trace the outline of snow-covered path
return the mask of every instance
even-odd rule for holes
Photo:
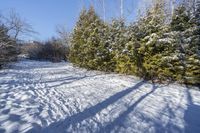
[[[200,133],[200,91],[191,89],[178,85],[165,85],[151,84],[131,76],[126,76],[114,74],[105,74],[94,71],[87,71],[84,69],[74,67],[69,63],[54,63],[25,60],[14,64],[10,69],[0,70],[0,133],[16,133],[20,132],[35,133],[54,133],[77,132],[83,133],[86,132],[97,132],[101,133],[106,132],[139,133],[148,132],[157,133],[170,132],[177,133],[181,132],[192,133]]]

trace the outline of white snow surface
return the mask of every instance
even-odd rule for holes
[[[75,67],[70,63],[63,62],[61,63],[55,63],[40,61],[23,60],[13,64],[8,69],[0,70],[0,133],[69,133],[73,132],[82,133],[111,133],[160,133],[200,133],[200,91],[176,84],[166,85],[152,84],[132,76],[128,76],[116,74],[108,74],[101,72],[93,71],[89,71]]]

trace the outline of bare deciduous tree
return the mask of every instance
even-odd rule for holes
[[[56,31],[58,34],[62,42],[62,44],[68,47],[70,43],[69,42],[69,34],[66,29],[65,26],[61,25],[60,25],[56,27]]]
[[[33,31],[32,26],[22,19],[21,18],[14,10],[10,10],[12,11],[6,17],[2,15],[0,17],[0,55],[0,67],[8,62],[16,60],[19,53],[20,52],[18,42],[20,34],[21,35],[30,35],[37,32],[35,32]]]
[[[8,17],[5,18],[6,24],[6,26],[8,29],[9,34],[15,39],[16,39],[21,35],[27,35],[29,36],[36,33],[33,29],[31,25],[24,20],[13,10],[11,10],[8,16]]]

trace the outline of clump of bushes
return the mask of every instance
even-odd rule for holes
[[[194,84],[200,84],[200,27],[199,15],[200,5],[193,15],[191,15],[185,6],[181,5],[176,9],[170,21],[167,18],[165,11],[165,5],[164,1],[159,1],[151,8],[147,12],[145,16],[140,18],[137,22],[128,25],[127,26],[123,20],[113,20],[113,24],[104,23],[95,12],[93,8],[88,10],[83,10],[72,34],[69,58],[71,62],[79,66],[91,69],[116,72],[135,75],[154,81],[177,81],[181,83]]]
[[[69,49],[68,47],[62,44],[60,40],[56,39],[52,39],[48,41],[43,44],[43,43],[36,42],[33,44],[29,45],[29,46],[26,51],[27,51],[28,55],[28,56],[30,59],[43,60],[48,60],[54,62],[59,62],[63,60],[67,60],[68,59]]]

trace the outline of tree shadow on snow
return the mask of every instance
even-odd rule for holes
[[[73,126],[79,123],[80,123],[85,120],[94,116],[104,109],[108,107],[108,106],[113,104],[122,98],[130,93],[134,90],[139,88],[147,81],[141,81],[136,84],[136,85],[132,87],[119,92],[111,96],[105,100],[91,107],[86,109],[82,112],[80,112],[71,116],[68,117],[63,120],[51,124],[47,127],[42,129],[41,132],[57,132],[62,133],[67,132],[66,129],[67,129],[71,126]],[[152,91],[147,94],[143,96],[127,111],[123,114],[122,113],[122,117],[123,117],[131,111],[140,101],[151,93],[153,93],[154,89]],[[32,129],[28,132],[30,132],[35,129]]]
[[[112,121],[107,124],[108,125],[103,125],[103,123],[99,122],[94,119],[91,119],[98,125],[98,129],[94,129],[91,127],[87,125],[83,124],[83,126],[81,123],[85,120],[90,119],[100,112],[104,109],[113,104],[130,93],[134,90],[139,89],[145,82],[146,81],[141,81],[134,86],[130,88],[121,91],[113,95],[101,102],[93,106],[88,108],[83,111],[78,113],[71,116],[66,117],[64,120],[62,120],[55,122],[44,128],[38,125],[29,130],[28,133],[38,132],[39,133],[52,133],[56,132],[63,133],[67,132],[68,129],[75,128],[75,130],[79,130],[78,128],[86,128],[88,132],[94,132],[94,130],[95,130],[100,133],[105,132],[113,132],[111,131],[117,132],[122,128],[126,129],[126,120],[131,113],[135,111],[137,106],[146,98],[150,95],[154,93],[158,86],[154,84],[152,84],[152,89],[147,93],[138,98],[137,101],[136,101],[123,112],[119,114],[119,116]],[[185,109],[184,115],[185,127],[184,131],[179,127],[172,122],[171,121],[175,116],[176,115],[174,111],[170,106],[171,105],[167,104],[162,112],[166,112],[167,113],[169,118],[167,124],[163,124],[160,120],[160,122],[149,117],[141,114],[138,116],[146,123],[150,124],[151,128],[152,126],[155,133],[166,132],[176,132],[195,133],[199,133],[200,131],[200,120],[198,116],[200,116],[200,106],[194,104],[192,100],[192,97],[190,93],[189,88],[185,90],[187,95],[188,107],[186,111]],[[148,132],[152,130],[145,128],[147,129],[142,129],[142,131]],[[170,102],[170,101],[166,101],[166,103],[171,103]],[[158,117],[162,118],[162,114]],[[81,124],[77,127],[76,126],[77,124]]]
[[[137,105],[140,103],[147,97],[151,94],[155,92],[155,91],[158,87],[154,84],[152,86],[152,90],[149,92],[140,97],[135,103],[130,106],[129,106],[127,110],[121,113],[115,120],[104,127],[100,129],[99,133],[105,132],[109,132],[108,133],[114,130],[116,131],[120,131],[118,130],[123,127],[124,128],[126,128],[124,122],[130,113],[134,111]]]
[[[190,88],[187,86],[186,92],[187,96],[188,105],[187,109],[184,114],[185,126],[185,133],[200,133],[200,106],[193,103],[193,100],[189,90]]]

